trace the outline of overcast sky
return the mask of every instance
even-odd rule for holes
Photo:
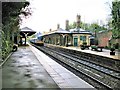
[[[96,22],[98,21],[100,23],[105,23],[105,22],[107,18],[111,12],[108,4],[105,3],[107,2],[111,5],[112,0],[30,0],[31,5],[29,6],[33,8],[33,12],[32,16],[27,19],[26,18],[21,26],[21,27],[25,27],[26,26],[38,32],[40,31],[42,33],[44,31],[48,31],[51,27],[51,29],[55,29],[57,28],[57,24],[59,23],[61,28],[65,29],[65,20],[67,20],[68,19],[71,24],[74,21],[76,21],[76,15],[79,14],[81,15],[81,21],[88,23]]]

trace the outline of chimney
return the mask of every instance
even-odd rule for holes
[[[57,29],[61,28],[60,27],[60,24],[57,24]]]
[[[69,30],[69,20],[66,20],[65,24],[66,26],[65,25],[65,30]]]
[[[51,30],[53,29],[49,29],[49,32],[53,31]]]
[[[80,28],[80,24],[81,16],[79,15],[77,15],[76,20],[77,18],[76,27],[79,28]]]

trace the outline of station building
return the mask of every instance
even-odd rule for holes
[[[75,47],[82,45],[84,41],[85,43],[86,41],[87,45],[90,45],[90,37],[92,34],[90,31],[82,29],[81,27],[80,29],[80,22],[81,16],[79,15],[77,15],[76,20],[77,18],[76,24],[76,28],[72,29],[69,29],[69,22],[70,21],[66,20],[66,26],[65,24],[66,28],[64,29],[60,28],[60,26],[58,23],[57,28],[56,30],[51,30],[50,28],[49,32],[44,33],[43,35],[43,39],[44,43],[53,44],[53,45],[68,46],[77,46]]]
[[[57,28],[57,30],[55,30],[51,31],[51,28],[49,33],[48,31],[47,33],[43,34],[43,41],[46,43],[51,44],[64,46],[68,44],[72,45],[70,44],[72,44],[72,36],[70,32],[61,28]],[[59,26],[59,25],[58,24],[58,26]]]
[[[71,29],[74,31],[71,31],[72,36],[73,40],[73,46],[79,46],[83,44],[85,42],[88,44],[86,45],[90,45],[90,38],[92,34],[90,31],[86,31],[86,30],[79,28],[75,28],[77,29]]]

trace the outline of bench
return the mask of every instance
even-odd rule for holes
[[[104,50],[102,50],[104,47],[105,46],[101,46],[91,45],[91,50],[93,50],[102,52]],[[99,49],[100,49],[100,50],[99,50]]]
[[[87,48],[88,50],[90,46],[88,45],[80,45],[81,49],[83,50]]]

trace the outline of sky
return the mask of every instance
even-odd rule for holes
[[[49,31],[49,29],[55,30],[57,28],[57,24],[60,24],[60,27],[64,29],[65,29],[65,21],[68,20],[69,20],[69,23],[76,21],[76,14],[81,15],[81,21],[86,23],[90,23],[97,22],[100,24],[105,24],[108,17],[111,13],[110,7],[111,5],[112,0],[29,0],[31,4],[30,5],[29,7],[31,7],[33,12],[31,16],[28,18],[23,20],[21,27],[26,27],[26,26],[38,32],[44,33],[42,32],[47,31]],[[105,3],[108,2],[107,4]]]

